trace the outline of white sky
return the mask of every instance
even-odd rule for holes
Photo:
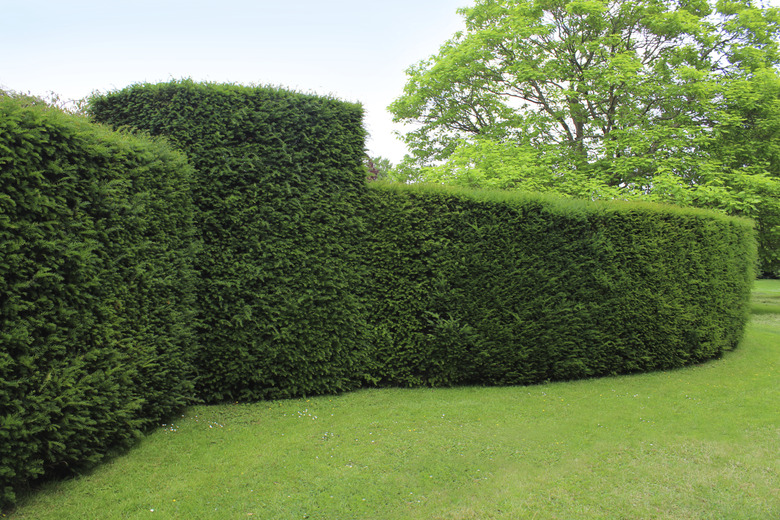
[[[464,26],[456,8],[474,4],[472,0],[299,0],[285,3],[281,0],[0,0],[0,88],[42,96],[54,92],[64,99],[80,99],[96,91],[106,92],[142,82],[157,82],[189,77],[202,81],[281,86],[296,91],[331,96],[364,104],[369,153],[399,161],[407,150],[392,132],[404,128],[393,124],[386,107],[403,92],[406,68],[438,51],[439,46]]]

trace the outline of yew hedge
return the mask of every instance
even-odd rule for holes
[[[703,211],[634,203],[596,203],[505,192],[483,192],[426,186],[381,185],[372,191],[369,223],[370,305],[373,329],[379,332],[376,378],[389,384],[523,384],[680,367],[718,356],[737,345],[748,316],[749,291],[755,275],[755,241],[751,223]]]
[[[0,95],[0,503],[13,501],[15,488],[42,475],[74,470],[100,460],[111,447],[129,442],[192,399],[192,368],[189,351],[192,340],[192,212],[189,188],[190,169],[185,157],[160,143],[120,134],[27,100]]]
[[[164,137],[188,155],[195,169],[193,191],[198,237],[203,246],[195,264],[200,276],[197,291],[199,349],[195,355],[197,395],[208,401],[247,400],[335,392],[360,386],[364,377],[370,335],[366,328],[361,296],[354,289],[360,285],[358,237],[364,221],[353,211],[366,189],[362,164],[365,133],[360,105],[278,89],[195,83],[189,80],[151,85],[138,85],[92,100],[91,111],[95,120],[118,127],[131,127]]]
[[[96,462],[113,446],[125,444],[187,402],[243,401],[339,392],[370,385],[524,384],[679,367],[716,357],[737,345],[747,320],[749,292],[755,275],[756,245],[752,222],[703,211],[643,204],[586,202],[523,194],[366,183],[361,106],[274,88],[203,84],[186,80],[133,86],[91,99],[90,116],[107,127],[6,96],[0,98],[0,467],[1,500],[11,504],[15,488],[39,476]]]

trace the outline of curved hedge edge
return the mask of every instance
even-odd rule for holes
[[[755,271],[755,239],[751,221],[700,210],[650,204],[581,201],[534,194],[480,191],[434,186],[373,184],[374,201],[366,212],[372,234],[367,257],[375,279],[366,293],[375,293],[372,315],[392,317],[373,321],[380,344],[376,377],[387,384],[522,384],[672,368],[716,357],[738,344],[747,318],[749,294]]]
[[[192,369],[190,362],[192,303],[190,168],[185,157],[162,144],[113,132],[57,110],[4,96],[0,100],[0,252],[0,346],[0,504],[12,503],[15,489],[40,476],[70,471],[96,463],[113,447],[126,444],[192,399]]]

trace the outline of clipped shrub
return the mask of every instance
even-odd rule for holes
[[[336,392],[362,384],[370,345],[361,296],[354,289],[360,285],[358,235],[363,222],[353,210],[364,189],[362,108],[358,105],[278,89],[195,83],[188,80],[153,85],[139,85],[92,99],[90,111],[95,120],[119,127],[128,126],[164,136],[189,156],[196,170],[193,192],[201,251],[196,263],[200,276],[197,293],[199,348],[196,354],[198,394],[207,401],[248,400]]]
[[[0,505],[12,502],[15,488],[39,476],[98,462],[111,447],[126,443],[196,396],[208,402],[286,397],[337,392],[368,385],[524,384],[679,367],[718,356],[738,343],[748,316],[749,291],[755,275],[756,243],[752,222],[697,210],[631,203],[592,203],[534,195],[366,182],[360,106],[276,89],[193,83],[187,80],[155,85],[137,85],[90,100],[94,120],[159,136],[188,155],[189,160],[160,141],[112,131],[30,101],[0,97],[0,489]]]
[[[593,203],[506,192],[483,192],[432,187],[374,184],[366,217],[370,236],[367,242],[369,264],[372,326],[378,331],[376,379],[392,385],[522,384],[679,367],[716,357],[737,345],[747,319],[749,294],[755,274],[756,245],[751,222],[697,210],[632,203]]]
[[[193,391],[190,357],[192,300],[190,168],[182,155],[157,142],[118,134],[53,109],[2,95],[0,109],[0,506],[12,502],[16,488],[39,476],[77,469],[100,460],[112,447],[123,445],[191,400]]]
[[[518,384],[676,367],[714,357],[737,344],[747,316],[747,300],[754,273],[755,241],[751,223],[704,212],[640,204],[599,204],[515,194],[449,190],[417,186],[365,186],[359,106],[274,89],[175,82],[157,85],[139,85],[92,100],[92,112],[99,121],[165,135],[192,158],[198,173],[194,188],[203,253],[199,259],[199,393],[208,401],[281,397],[346,390],[367,382],[393,385]]]

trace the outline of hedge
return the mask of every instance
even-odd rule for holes
[[[193,389],[188,347],[193,341],[192,329],[191,206],[189,188],[191,170],[184,157],[160,143],[111,132],[79,118],[20,99],[0,95],[0,504],[13,502],[15,489],[37,477],[75,470],[100,460],[110,448],[129,442],[192,399]]]
[[[197,227],[202,250],[195,263],[200,275],[197,292],[199,348],[196,357],[198,395],[209,402],[262,399],[336,392],[362,385],[370,342],[360,295],[353,290],[360,284],[358,239],[363,222],[353,211],[364,191],[362,108],[358,105],[276,89],[197,83],[186,80],[154,85],[136,85],[92,100],[90,110],[95,120],[119,127],[128,126],[165,137],[189,156],[195,168],[193,195],[198,214]]]
[[[208,401],[296,396],[338,391],[365,385],[518,384],[677,367],[714,357],[737,344],[747,317],[747,302],[755,265],[755,240],[751,222],[700,211],[642,204],[591,203],[506,193],[473,192],[421,186],[365,186],[359,106],[272,89],[173,81],[158,85],[139,85],[92,100],[93,117],[119,127],[127,125],[167,137],[192,158],[198,173],[194,190],[204,254],[198,264],[203,277],[199,289],[201,346],[199,394]]]
[[[514,193],[397,185],[375,185],[367,213],[367,257],[371,273],[369,313],[379,337],[375,380],[392,385],[523,384],[680,367],[715,357],[737,345],[748,316],[749,293],[755,274],[756,245],[751,222],[699,210],[631,203],[596,203]]]
[[[369,385],[523,384],[680,367],[715,357],[737,345],[747,320],[749,292],[755,275],[756,245],[752,222],[697,210],[632,203],[594,203],[515,193],[471,191],[429,186],[366,184],[360,105],[275,89],[183,82],[137,85],[90,100],[94,121],[163,137],[187,157],[157,140],[112,131],[58,111],[6,98],[0,100],[0,341],[0,488],[9,503],[15,488],[39,476],[96,462],[112,447],[126,443],[195,397],[207,402],[275,398],[338,392]]]

